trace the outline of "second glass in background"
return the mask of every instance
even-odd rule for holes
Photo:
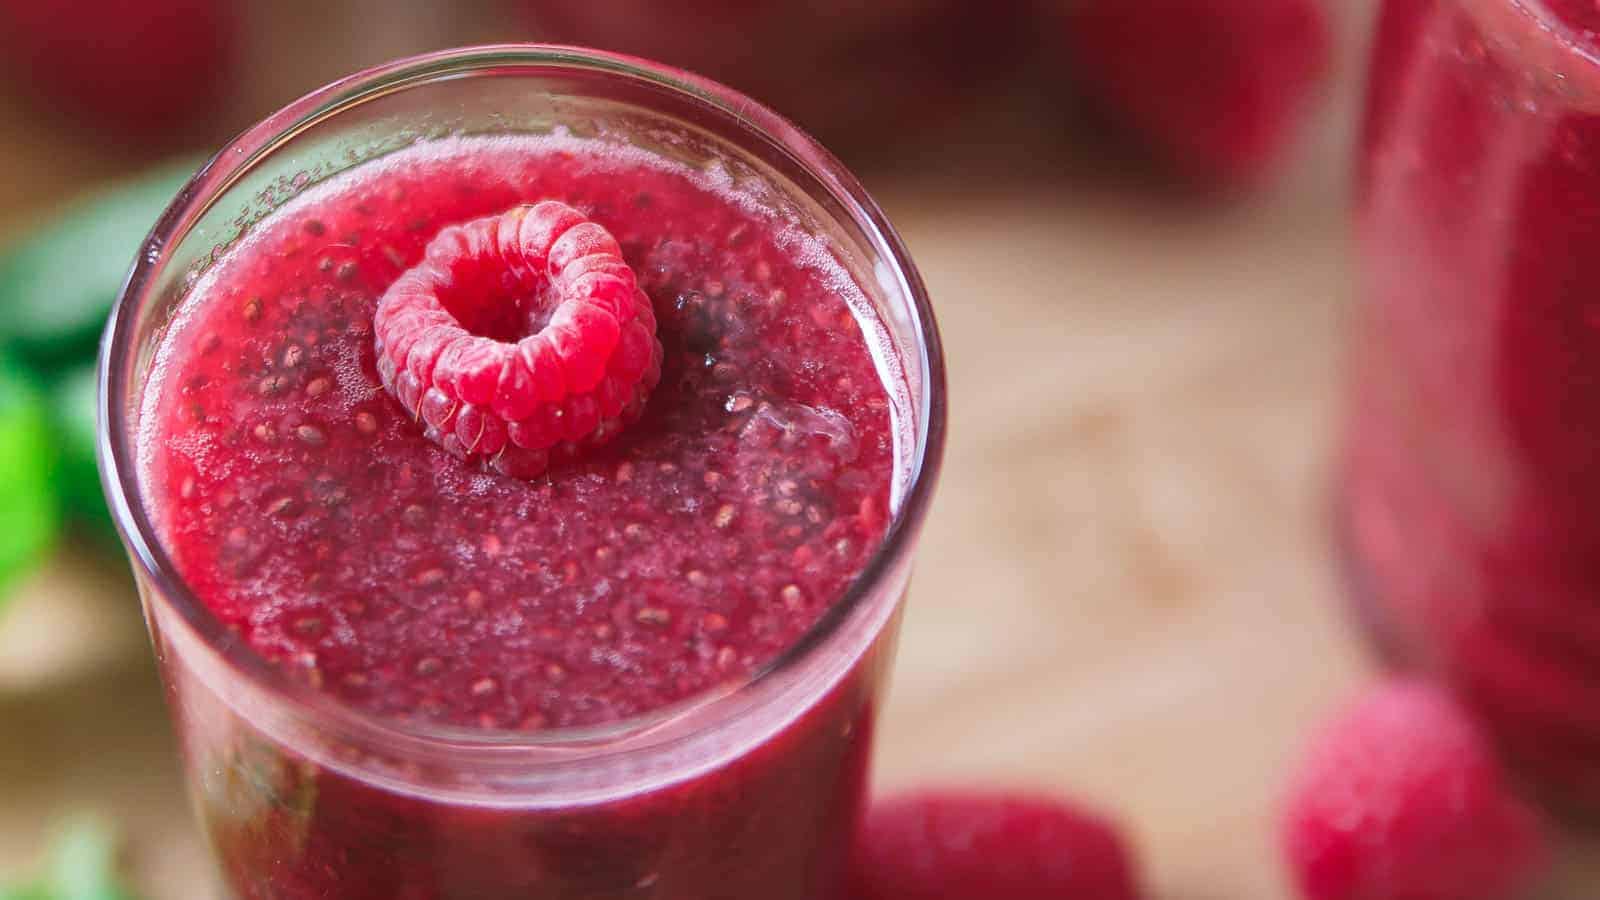
[[[1600,7],[1575,0],[1387,0],[1374,52],[1359,176],[1358,220],[1363,294],[1355,340],[1341,510],[1348,558],[1361,611],[1392,660],[1440,674],[1475,708],[1520,770],[1561,802],[1600,816],[1600,190],[1600,65],[1594,57]]]

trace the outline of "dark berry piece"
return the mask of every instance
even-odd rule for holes
[[[1281,844],[1302,895],[1309,900],[1513,900],[1523,897],[1542,875],[1549,855],[1542,826],[1534,810],[1513,793],[1477,724],[1445,689],[1417,682],[1397,681],[1379,686],[1332,720],[1314,738],[1292,784],[1281,824]]]
[[[564,203],[545,201],[445,229],[428,245],[423,263],[399,276],[381,299],[373,322],[379,374],[384,386],[421,425],[429,438],[462,458],[482,458],[493,470],[529,479],[548,465],[549,450],[561,442],[591,446],[609,440],[642,412],[644,399],[660,378],[661,353],[650,303],[609,232]]]
[[[879,802],[869,811],[857,842],[851,873],[851,900],[1136,900],[1139,895],[1131,856],[1115,826],[1096,815],[1054,799],[1016,794],[964,792],[917,793]]]

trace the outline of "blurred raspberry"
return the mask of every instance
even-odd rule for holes
[[[1281,842],[1290,867],[1306,900],[1514,900],[1538,881],[1550,854],[1536,812],[1512,792],[1485,740],[1470,717],[1444,689],[1408,680],[1379,686],[1329,723],[1312,741],[1291,788],[1282,821]]]
[[[1331,32],[1320,0],[1165,0],[1159,3],[1116,0],[1044,0],[1050,13],[1047,39],[1056,42],[1057,56],[1086,98],[1112,120],[1129,130],[1179,173],[1202,184],[1237,185],[1257,180],[1269,169],[1291,139],[1312,94],[1329,72]]]
[[[973,3],[962,0],[883,0],[877,3],[734,0],[527,0],[533,31],[542,39],[587,45],[657,60],[723,82],[759,100],[832,144],[854,147],[903,139],[915,129],[955,115],[984,82],[1004,73],[1016,60],[1025,0]]]
[[[1025,795],[939,792],[908,795],[876,803],[865,819],[852,867],[850,897],[854,900],[1135,900],[1138,895],[1130,854],[1115,826],[1093,814],[1055,800]]]
[[[235,71],[240,10],[234,0],[0,0],[0,45],[13,72],[12,79],[41,103],[119,137],[154,140],[193,123],[214,111]]]

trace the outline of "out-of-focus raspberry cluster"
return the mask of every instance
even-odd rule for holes
[[[1108,130],[1121,132],[1158,164],[1200,185],[1228,187],[1253,183],[1272,170],[1329,70],[1331,36],[1324,0],[995,0],[884,0],[876,3],[727,0],[529,0],[527,7],[536,30],[555,40],[613,49],[659,60],[721,80],[762,100],[841,149],[908,140],[928,124],[958,119],[1007,82],[1034,80],[1063,107],[1089,106]]]
[[[114,0],[0,0],[0,67],[15,94],[45,116],[108,136],[131,148],[167,146],[192,137],[220,137],[265,112],[251,83],[271,84],[273,94],[316,86],[319,73],[347,72],[391,56],[480,40],[576,43],[651,58],[727,83],[786,115],[847,156],[911,146],[935,126],[957,123],[1018,85],[1032,85],[1067,118],[1094,109],[1099,130],[1124,136],[1159,166],[1203,187],[1236,187],[1260,182],[1286,150],[1329,68],[1330,32],[1325,0],[994,0],[820,0],[475,0],[453,5],[379,5],[367,0],[334,2],[321,17],[245,0],[170,0],[161,3]],[[295,41],[292,46],[270,46],[274,38],[309,31],[349,31],[348,41]],[[387,43],[362,30],[409,36]],[[381,8],[386,27],[374,30],[370,13]]]

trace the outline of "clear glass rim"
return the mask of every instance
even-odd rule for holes
[[[459,749],[578,748],[622,739],[689,712],[737,698],[812,659],[874,594],[876,586],[906,563],[929,507],[942,460],[946,430],[946,375],[941,343],[927,291],[900,236],[855,177],[828,151],[783,117],[740,92],[687,72],[631,56],[571,46],[527,43],[482,45],[450,49],[404,58],[353,74],[316,90],[280,109],[227,143],[179,191],[147,237],[112,310],[100,348],[97,443],[103,486],[117,527],[138,573],[196,636],[235,675],[323,726],[369,741],[397,740]],[[693,697],[674,707],[594,727],[521,732],[402,721],[354,708],[291,678],[231,634],[190,589],[162,545],[142,499],[135,441],[124,403],[140,308],[168,259],[160,250],[184,239],[203,213],[254,166],[304,130],[376,97],[449,78],[486,74],[509,67],[546,73],[585,72],[648,84],[736,122],[749,136],[782,153],[825,187],[883,258],[892,261],[899,288],[910,301],[910,324],[916,346],[905,348],[908,365],[918,366],[924,375],[920,396],[913,396],[914,436],[903,500],[875,554],[840,598],[798,642],[740,683]]]
[[[1600,43],[1581,35],[1578,29],[1551,10],[1547,0],[1456,0],[1457,4],[1478,20],[1482,33],[1494,44],[1513,51],[1524,61],[1523,74],[1571,102],[1579,102],[1587,108],[1600,105]]]
[[[1525,14],[1530,16],[1541,28],[1547,30],[1563,42],[1576,48],[1583,49],[1585,45],[1583,41],[1578,40],[1577,31],[1567,22],[1550,10],[1546,0],[1510,0],[1512,5],[1520,8]]]

